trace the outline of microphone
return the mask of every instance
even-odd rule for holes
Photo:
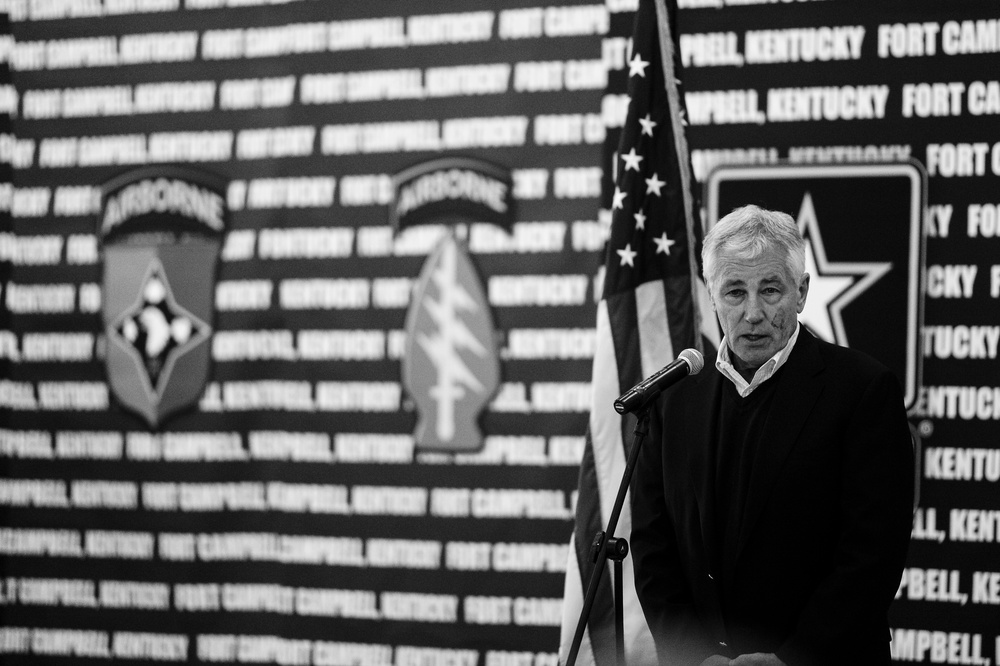
[[[704,366],[704,362],[702,354],[696,350],[690,348],[682,351],[676,360],[670,363],[623,394],[614,403],[614,408],[620,414],[633,412],[642,407],[659,395],[659,393],[688,375],[698,374]]]

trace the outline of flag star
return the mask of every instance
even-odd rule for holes
[[[654,238],[653,241],[657,246],[656,253],[663,253],[670,256],[670,247],[677,242],[668,238],[665,232],[658,238]]]
[[[628,153],[621,156],[621,157],[625,162],[625,171],[631,170],[640,171],[640,163],[644,158],[636,153],[633,146]]]
[[[624,199],[627,197],[627,193],[622,191],[616,186],[612,206],[612,210],[617,209],[623,208]]]
[[[638,253],[632,250],[630,244],[627,244],[624,249],[616,250],[617,253],[621,258],[620,266],[625,266],[626,264],[634,268],[634,258]]]
[[[637,74],[642,77],[645,77],[644,69],[651,63],[647,61],[642,60],[639,54],[635,53],[633,58],[629,63],[630,70],[629,77],[635,76]]]
[[[636,230],[645,230],[645,225],[646,217],[641,210],[633,214],[636,224]]]
[[[650,136],[651,138],[653,135],[653,129],[658,123],[652,121],[648,112],[645,117],[638,120],[638,121],[642,127],[641,134]]]
[[[661,196],[661,189],[666,183],[666,181],[659,180],[657,174],[653,173],[652,177],[645,179],[647,186],[646,194],[654,194],[659,197]]]

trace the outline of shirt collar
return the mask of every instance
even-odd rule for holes
[[[758,368],[751,382],[747,382],[736,369],[732,363],[727,338],[723,338],[719,348],[715,365],[719,372],[733,382],[740,396],[744,398],[776,373],[786,362],[797,340],[800,328],[798,321],[795,329],[785,346]]]

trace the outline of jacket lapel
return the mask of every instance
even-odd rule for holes
[[[736,557],[738,559],[761,514],[786,458],[792,449],[803,426],[819,398],[824,384],[815,376],[823,370],[824,365],[814,338],[802,327],[797,343],[777,380],[770,415],[765,425],[753,465],[742,524],[739,535]]]

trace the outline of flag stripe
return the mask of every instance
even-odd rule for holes
[[[599,664],[609,664],[614,662],[614,627],[612,583],[609,577],[601,577],[580,650],[581,655],[589,654],[589,659]],[[576,615],[568,624],[572,627],[568,639],[572,639],[579,620],[579,613],[582,608],[584,594],[589,587],[590,572],[593,568],[591,557],[591,544],[595,535],[577,532],[574,537],[576,543],[575,552],[576,567],[579,577],[581,590],[580,605],[575,607]],[[588,501],[581,514],[579,503],[577,516],[587,521],[583,524],[605,524],[600,517],[601,512],[600,493],[595,475],[594,481],[595,491],[592,496],[592,501]],[[584,457],[594,454],[589,438]],[[595,470],[599,468],[592,458],[588,462]]]
[[[655,663],[655,648],[650,631],[634,588],[634,578],[633,561],[631,557],[626,557],[623,563],[623,595],[624,635],[626,650],[626,661],[630,664],[641,664],[649,662]],[[631,531],[631,514],[630,509],[626,517],[623,511],[623,523],[627,524],[626,537]],[[626,499],[625,507],[630,507],[630,499]]]
[[[662,335],[663,330],[671,330],[670,317],[667,311],[663,281],[645,283],[638,286],[635,291],[636,296],[638,327],[642,365],[641,375],[646,378],[674,359],[674,349],[671,337]]]
[[[617,364],[616,375],[607,375],[608,380],[615,379],[618,390],[612,401],[640,380],[642,371],[642,360],[639,354],[639,332],[637,328],[638,316],[635,292],[631,291],[613,295],[606,298],[611,337],[609,349],[613,349]]]
[[[577,626],[584,595],[589,586],[593,563],[591,559],[591,546],[595,534],[606,526],[611,512],[607,488],[614,473],[620,476],[624,468],[624,457],[617,415],[613,410],[613,401],[617,394],[619,372],[613,349],[611,322],[606,301],[601,301],[597,306],[596,347],[592,373],[593,389],[589,429],[580,472],[573,551],[577,578],[581,589],[579,606],[564,602],[562,652],[565,657]],[[605,575],[601,580],[581,646],[577,663],[612,664],[615,660],[614,610],[611,578]],[[594,447],[594,439],[602,442],[617,441],[617,445]]]
[[[592,387],[593,399],[590,418],[590,431],[594,447],[594,463],[596,467],[597,486],[600,492],[600,522],[594,531],[603,529],[609,521],[613,504],[625,465],[625,457],[620,418],[613,408],[613,402],[620,394],[618,387],[619,368],[615,362],[615,355],[606,352],[595,355]],[[602,302],[598,307],[595,348],[609,350],[613,348],[611,314],[606,302]],[[593,534],[585,536],[588,540]]]
[[[579,618],[579,614],[583,605],[583,592],[587,582],[582,577],[580,564],[578,560],[581,556],[577,547],[577,535],[575,531],[571,536],[568,556],[567,571],[564,588],[564,600],[560,644],[564,649],[571,644]],[[589,634],[585,629],[580,648],[578,663],[593,663],[594,659]],[[567,655],[563,652],[559,657],[563,664]],[[588,436],[586,447],[587,451],[592,447]],[[582,557],[587,559],[587,554],[583,553]],[[595,507],[597,502],[591,502]]]
[[[692,292],[690,279],[685,275],[672,277],[663,279],[663,285],[671,314],[671,326],[669,331],[675,350],[694,345],[695,331],[693,310],[694,306],[690,298]]]
[[[622,419],[612,407],[619,394],[616,378],[624,374],[614,361],[618,354],[607,353],[595,354],[593,397],[590,428],[600,507],[599,530],[607,526],[625,468],[625,436],[630,437],[630,432],[623,432],[626,422],[634,425],[634,419]],[[598,350],[613,350],[619,341],[614,334],[623,328],[627,330],[630,352],[625,355],[634,367],[633,373],[640,372],[639,330],[635,324],[637,299],[633,291],[608,298],[598,305],[596,344]],[[623,563],[623,601],[626,653],[629,663],[645,663],[654,652],[654,646],[634,589],[631,559]],[[590,618],[589,629],[597,664],[613,664],[615,659],[614,606],[611,575],[602,578],[601,589]],[[630,500],[626,497],[614,535],[627,538],[631,530]],[[586,547],[583,557],[587,558],[593,534],[582,534],[577,537]],[[632,320],[632,326],[616,327],[627,320]],[[610,307],[613,303],[619,306],[615,313]],[[598,625],[598,618],[603,618],[604,625]],[[602,600],[605,605],[603,609],[597,609]],[[604,446],[594,446],[593,442],[601,442]]]

